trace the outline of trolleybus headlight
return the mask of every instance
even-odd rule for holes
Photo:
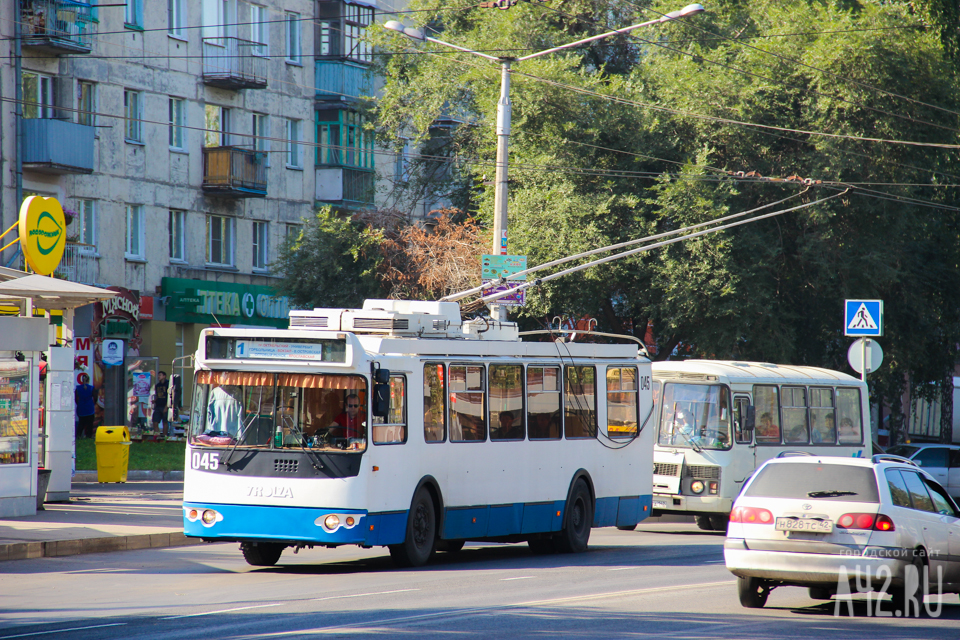
[[[719,483],[716,481],[713,481],[709,482],[709,493],[712,494],[718,494],[718,489]]]
[[[205,525],[211,525],[215,523],[218,519],[219,514],[215,511],[210,509],[203,510],[202,520]]]
[[[326,517],[323,522],[325,528],[332,531],[339,527],[340,521],[339,516],[332,514]]]
[[[696,480],[691,483],[691,491],[696,494],[701,494],[704,490],[704,484],[701,480]]]

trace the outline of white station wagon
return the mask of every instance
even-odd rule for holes
[[[858,583],[869,590],[889,593],[894,597],[893,609],[906,612],[910,600],[922,603],[924,593],[960,592],[960,510],[940,484],[907,459],[882,454],[869,459],[799,455],[768,460],[756,471],[734,503],[724,547],[726,567],[737,576],[740,604],[749,608],[763,607],[771,589],[783,586],[808,587],[813,599],[829,599],[837,593],[858,593]]]

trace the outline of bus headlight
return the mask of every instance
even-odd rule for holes
[[[699,494],[703,493],[704,489],[704,482],[700,480],[696,480],[691,483],[690,488],[691,486],[691,491],[695,494]]]
[[[709,493],[712,494],[718,494],[719,482],[717,481],[710,481],[709,484]]]

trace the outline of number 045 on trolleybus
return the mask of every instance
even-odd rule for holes
[[[761,463],[786,451],[832,456],[870,456],[872,445],[866,384],[841,372],[812,367],[729,361],[689,360],[653,363],[657,440],[654,450],[653,504],[654,516],[666,513],[694,515],[699,528],[725,531],[732,504],[746,480]]]
[[[653,440],[651,364],[634,346],[521,341],[515,324],[479,320],[462,322],[457,303],[368,300],[362,310],[324,309],[290,312],[290,329],[211,328],[203,330],[195,359],[195,382],[184,488],[184,534],[210,541],[236,541],[250,565],[273,565],[286,547],[386,546],[397,564],[413,567],[425,563],[436,550],[457,552],[466,541],[527,542],[535,552],[582,552],[587,546],[591,527],[616,526],[630,529],[650,514]]]

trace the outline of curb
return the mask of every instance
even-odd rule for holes
[[[127,471],[127,481],[178,481],[182,482],[184,479],[184,471],[165,471],[143,470]],[[78,470],[74,474],[71,482],[85,482],[94,483],[98,482],[98,475],[96,470]]]
[[[7,561],[48,557],[60,557],[85,554],[197,545],[204,544],[203,540],[195,538],[188,538],[179,531],[171,532],[125,536],[103,537],[53,541],[0,544],[0,562]]]

